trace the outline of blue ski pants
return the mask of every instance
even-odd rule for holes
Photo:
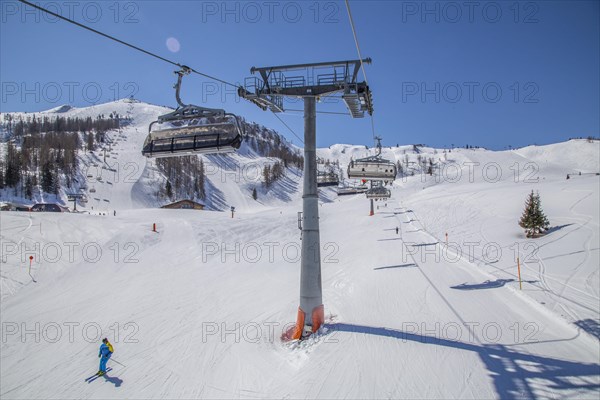
[[[103,372],[106,372],[106,366],[107,362],[110,358],[111,354],[109,354],[105,356],[103,355],[100,360],[99,370]]]

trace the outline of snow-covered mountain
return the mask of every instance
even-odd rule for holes
[[[13,121],[61,117],[82,119],[116,115],[125,121],[121,129],[108,131],[104,142],[92,152],[79,151],[79,172],[71,187],[67,187],[63,178],[57,198],[39,190],[34,191],[32,200],[14,195],[14,190],[0,190],[1,200],[28,203],[57,201],[68,206],[67,193],[87,193],[88,204],[79,204],[78,210],[106,212],[124,209],[158,207],[171,201],[163,196],[157,196],[158,191],[164,190],[166,178],[157,166],[156,160],[147,160],[141,153],[142,146],[148,132],[148,126],[158,115],[168,113],[170,109],[130,99],[125,99],[80,109],[65,105],[41,113],[10,113],[8,117]],[[286,175],[267,189],[264,184],[262,169],[265,165],[280,161],[275,157],[265,157],[257,148],[256,140],[262,141],[263,147],[272,146],[273,139],[291,152],[301,152],[274,131],[255,124],[247,123],[249,138],[235,154],[225,156],[213,155],[201,156],[205,165],[206,181],[205,186],[206,198],[199,200],[210,209],[223,210],[233,206],[240,210],[252,208],[257,204],[267,208],[291,201],[299,196],[300,171],[292,166],[286,170]],[[6,151],[6,143],[2,143],[0,158]],[[256,201],[252,197],[253,188],[259,193]],[[0,120],[6,121],[8,114],[0,115]],[[4,137],[8,136],[5,128]],[[263,154],[269,151],[263,149]]]
[[[2,341],[0,345],[0,397],[5,398],[572,398],[598,398],[600,385],[600,142],[583,140],[504,151],[477,149],[437,149],[412,145],[383,148],[383,156],[401,164],[405,173],[391,185],[392,199],[376,203],[375,216],[369,216],[369,203],[362,194],[337,198],[332,190],[323,191],[320,214],[323,298],[327,322],[321,331],[302,343],[284,344],[278,337],[294,320],[298,306],[300,233],[297,219],[302,207],[300,173],[291,173],[273,190],[261,192],[255,202],[249,194],[254,163],[270,161],[245,148],[233,157],[204,157],[216,172],[209,177],[214,211],[236,205],[235,218],[226,212],[158,209],[148,200],[161,179],[154,164],[139,153],[148,123],[165,109],[145,104],[112,103],[123,116],[133,106],[135,118],[121,133],[113,132],[109,160],[120,163],[119,181],[95,183],[100,201],[88,204],[105,210],[118,209],[118,215],[0,212],[2,251],[0,270]],[[552,228],[540,238],[527,239],[517,223],[530,191],[538,191]],[[343,171],[350,161],[374,153],[363,146],[337,144],[317,151],[320,158],[339,161]],[[99,338],[108,337],[115,345],[111,372],[89,384],[82,380],[97,370]],[[100,109],[69,109],[62,114],[96,115]],[[88,164],[104,162],[97,150]],[[129,171],[123,165],[138,165]]]

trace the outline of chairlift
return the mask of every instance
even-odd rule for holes
[[[344,186],[339,188],[337,192],[338,196],[346,195],[359,194],[364,193],[368,191],[368,187],[366,185],[362,184],[359,185],[355,184],[347,185],[349,184],[344,184]]]
[[[392,182],[396,178],[397,170],[395,163],[381,157],[381,138],[376,136],[377,144],[377,155],[355,160],[351,160],[347,170],[349,179],[362,179],[376,181]]]
[[[369,199],[381,200],[388,199],[391,197],[391,192],[389,189],[385,188],[381,182],[378,183],[380,184],[371,184],[371,188],[365,192],[366,196]]]
[[[339,168],[336,163],[327,163],[322,159],[317,157],[317,187],[339,186]]]
[[[221,109],[212,109],[191,105],[184,105],[180,98],[181,81],[184,75],[188,75],[191,71],[190,67],[182,66],[181,70],[176,72],[178,78],[175,86],[176,92],[176,99],[179,106],[175,111],[159,116],[157,120],[149,124],[149,133],[143,145],[142,154],[149,158],[153,158],[201,154],[229,153],[235,151],[241,146],[242,138],[242,126],[240,118]]]
[[[324,172],[323,173],[317,172],[317,187],[321,187],[338,186],[339,184],[339,178],[337,174],[333,172],[328,173]]]

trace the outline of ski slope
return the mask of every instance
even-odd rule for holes
[[[86,185],[89,199],[78,214],[0,212],[0,287],[2,335],[0,346],[0,397],[5,398],[509,398],[597,398],[600,393],[600,224],[600,147],[583,140],[497,152],[480,149],[440,149],[408,145],[383,148],[383,156],[404,166],[405,175],[394,182],[390,201],[377,203],[375,216],[369,217],[369,202],[361,195],[338,198],[333,188],[320,189],[321,258],[326,324],[320,333],[302,343],[283,344],[278,337],[294,321],[298,304],[300,232],[297,228],[297,212],[301,210],[302,172],[289,168],[285,177],[266,190],[262,184],[261,167],[275,160],[257,155],[246,145],[230,156],[203,156],[207,177],[207,211],[163,210],[156,194],[165,182],[154,161],[145,159],[140,152],[150,122],[169,109],[135,101],[124,100],[81,109],[61,107],[44,113],[84,117],[115,112],[132,120],[119,131],[109,131],[105,151],[80,154],[80,185]],[[538,190],[552,227],[542,238],[526,239],[517,224],[529,191]],[[339,161],[343,172],[351,160],[374,154],[364,146],[337,144],[317,151],[320,158]],[[82,380],[97,370],[100,338],[109,337],[116,350],[109,374],[88,384]],[[431,176],[419,162],[419,158],[436,164]],[[3,191],[1,201],[22,201]],[[259,193],[257,202],[250,196],[253,187]],[[234,219],[227,210],[236,206]]]
[[[574,142],[511,151],[453,150],[444,162],[457,164],[465,174],[458,180],[442,173],[439,181],[419,174],[396,180],[388,203],[379,202],[374,216],[368,217],[369,203],[362,195],[338,198],[325,191],[320,211],[322,272],[326,325],[319,334],[302,343],[284,344],[278,338],[294,317],[298,306],[300,233],[297,228],[298,196],[268,205],[248,203],[232,218],[228,212],[126,208],[110,215],[1,213],[5,261],[2,265],[2,325],[0,378],[2,398],[490,398],[598,398],[600,387],[598,216],[599,177],[585,172],[597,172],[598,143]],[[526,239],[517,224],[528,191],[540,191],[543,207],[554,229],[540,239]],[[116,348],[110,374],[89,384],[82,380],[97,370],[99,338],[108,337]],[[504,173],[499,180],[475,170],[472,182],[467,171],[496,161]],[[519,249],[524,290],[519,290],[513,249]],[[525,180],[527,162],[537,165],[532,180]],[[34,255],[33,282],[27,270],[29,254]],[[502,248],[502,256],[483,253],[483,248]],[[471,242],[472,256],[457,253]],[[519,179],[515,180],[513,164],[519,162]],[[566,180],[566,170],[582,174]],[[71,258],[67,244],[77,242]],[[56,257],[53,242],[63,253]],[[344,158],[353,147],[345,146]],[[321,157],[332,149],[320,149]]]

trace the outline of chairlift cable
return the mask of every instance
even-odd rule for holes
[[[368,87],[368,81],[363,61],[361,54],[359,43],[355,27],[354,21],[352,16],[350,7],[349,2],[349,0],[345,0],[346,7],[350,22],[357,51],[361,66],[362,71],[365,78],[365,81]]]
[[[273,113],[273,114],[295,137],[303,144],[304,144],[303,140],[299,137],[291,127],[287,124],[275,113]]]
[[[166,58],[137,46],[95,29],[76,21],[66,17],[26,0],[17,0],[20,2],[31,7],[84,29],[138,51],[155,58],[183,69],[186,66]],[[221,83],[237,88],[240,86],[229,82],[211,75],[206,74],[188,66],[190,72]],[[275,115],[290,132],[303,144],[304,144],[303,140],[297,135],[293,129],[282,120],[276,113]],[[348,3],[346,0],[347,4],[353,31],[356,39],[356,35]],[[367,79],[361,57],[361,65],[366,82]],[[360,58],[360,50],[358,46],[358,40],[356,43]],[[334,112],[320,112],[325,113],[334,114]],[[342,115],[347,113],[338,113]],[[288,110],[291,111],[298,111],[296,110]]]
[[[365,83],[369,86],[366,71],[364,67],[363,59],[361,55],[360,47],[356,30],[355,26],[350,7],[349,0],[345,0],[345,3],[353,35],[355,44],[360,62],[363,75],[365,79]],[[372,114],[370,116],[371,120],[372,134],[374,142],[375,140],[375,136],[374,119]]]
[[[107,34],[90,27],[86,25],[73,20],[51,11],[38,5],[25,0],[18,0],[22,3],[70,23],[94,33],[141,52],[145,54],[181,68],[183,67],[183,65],[156,54]],[[239,86],[213,76],[203,73],[192,68],[189,70],[194,73],[207,78],[233,87],[238,88]]]

